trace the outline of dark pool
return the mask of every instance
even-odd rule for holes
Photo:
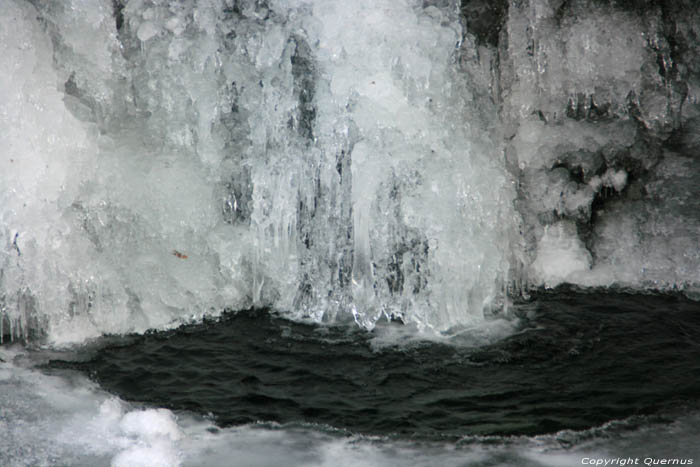
[[[392,345],[374,346],[375,333],[346,326],[320,326],[292,322],[262,309],[227,313],[222,318],[165,332],[106,339],[81,362],[52,361],[50,366],[77,368],[86,372],[107,390],[129,400],[208,415],[221,427],[260,421],[287,423],[304,422],[327,425],[357,433],[416,439],[457,439],[469,435],[547,434],[564,429],[585,429],[612,420],[638,415],[652,415],[695,406],[700,398],[700,304],[677,296],[616,293],[579,293],[563,290],[553,293],[541,293],[528,302],[517,304],[512,314],[517,323],[514,333],[498,342],[475,347],[455,341],[413,341]],[[389,322],[384,327],[403,325]]]

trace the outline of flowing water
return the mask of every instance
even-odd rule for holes
[[[696,440],[700,433],[700,347],[694,337],[700,331],[699,304],[677,296],[559,290],[516,305],[510,319],[497,319],[478,329],[465,329],[455,335],[427,338],[397,322],[382,322],[371,332],[352,327],[293,322],[264,310],[229,312],[218,318],[172,330],[136,335],[107,337],[73,350],[28,352],[6,349],[3,366],[4,462],[10,465],[243,465],[578,465],[595,459],[638,458],[638,464],[669,459],[686,465],[699,454]]]
[[[210,415],[219,426],[229,426],[261,421],[285,423],[308,422],[364,434],[427,439],[457,440],[467,435],[528,435],[552,433],[565,429],[582,430],[635,415],[656,414],[686,405],[694,406],[700,393],[700,346],[693,337],[700,331],[700,304],[671,297],[613,294],[552,294],[521,306],[509,337],[470,335],[469,331],[442,341],[401,341],[402,325],[391,322],[370,333],[361,330],[294,323],[269,314],[266,310],[231,313],[218,320],[169,331],[118,339],[95,352],[88,361],[76,365],[107,390],[126,399]]]

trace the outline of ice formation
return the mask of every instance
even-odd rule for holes
[[[500,308],[507,290],[571,283],[682,290],[692,296],[700,289],[700,224],[698,187],[700,54],[697,42],[700,12],[691,0],[673,2],[585,0],[464,1],[218,0],[197,1],[119,0],[48,2],[9,0],[0,3],[0,147],[0,335],[70,342],[100,335],[165,327],[231,308],[266,306],[315,321],[352,320],[371,328],[383,315],[437,330],[481,322],[485,311]]]
[[[586,286],[622,286],[636,289],[681,290],[694,297],[700,284],[700,223],[697,184],[700,168],[697,162],[698,150],[700,78],[698,37],[700,20],[700,9],[694,1],[622,1],[584,0],[569,2],[554,0],[529,0],[502,7],[493,23],[500,28],[500,36],[491,43],[500,56],[499,74],[501,111],[509,170],[518,181],[517,211],[523,215],[526,266],[531,284],[548,286],[567,281]],[[475,20],[483,19],[483,9],[467,9]],[[567,238],[561,237],[564,224]]]
[[[127,1],[35,3],[13,0],[2,4],[2,65],[9,88],[2,92],[5,155],[2,161],[2,310],[5,336],[45,332],[53,342],[77,341],[109,332],[137,331],[170,325],[228,308],[266,306],[316,320],[354,320],[369,328],[382,316],[393,316],[437,330],[481,320],[484,312],[502,300],[507,278],[513,191],[495,140],[496,106],[476,94],[465,70],[477,76],[484,71],[471,45],[460,49],[464,35],[456,5],[426,5],[417,1],[185,2]]]

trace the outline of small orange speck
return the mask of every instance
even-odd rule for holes
[[[187,259],[188,257],[187,255],[180,252],[176,250],[173,250],[172,254],[177,257],[181,259]]]

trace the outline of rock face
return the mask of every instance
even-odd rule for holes
[[[584,285],[617,285],[660,289],[679,288],[691,294],[700,283],[700,105],[700,6],[695,1],[629,0],[527,0],[508,2],[465,1],[461,4],[468,30],[483,49],[495,55],[498,80],[491,93],[499,105],[507,166],[518,182],[517,208],[522,217],[525,247],[522,258],[530,284],[550,286],[566,281]],[[569,267],[562,267],[562,257],[552,254],[552,231],[561,242],[578,246],[568,250]]]

